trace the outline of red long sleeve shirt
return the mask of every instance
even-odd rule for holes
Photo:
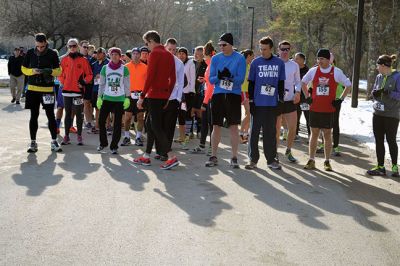
[[[162,45],[158,45],[152,50],[148,59],[147,75],[144,87],[141,96],[142,99],[146,98],[159,99],[169,99],[174,87],[176,80],[175,66],[174,57]]]

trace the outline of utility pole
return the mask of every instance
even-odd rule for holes
[[[252,9],[252,17],[251,32],[250,49],[253,50],[253,41],[254,25],[254,10],[255,8],[251,6],[249,6],[248,9]]]

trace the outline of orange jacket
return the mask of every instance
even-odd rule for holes
[[[210,69],[211,59],[210,57],[207,61],[206,59],[207,68],[205,74],[206,87],[205,96],[203,102],[204,104],[208,104],[212,97],[214,90],[214,84],[211,84],[209,80],[210,73]]]
[[[82,80],[87,84],[91,83],[93,76],[92,71],[88,60],[79,53],[74,59],[69,55],[67,55],[61,59],[61,65],[62,71],[59,77],[59,81],[63,86],[63,92],[76,93],[83,94],[85,88],[79,88],[78,84],[83,83]]]

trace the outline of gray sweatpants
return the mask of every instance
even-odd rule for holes
[[[22,75],[18,77],[11,75],[10,76],[10,89],[12,98],[14,98],[17,100],[15,101],[20,101],[21,96],[24,86],[24,81],[25,77],[26,76]]]

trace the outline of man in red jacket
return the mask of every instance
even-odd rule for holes
[[[148,129],[148,139],[154,137],[158,145],[159,156],[168,156],[168,160],[161,167],[161,169],[170,169],[178,165],[179,162],[175,156],[173,156],[169,150],[169,143],[166,131],[163,127],[163,121],[164,111],[167,107],[169,102],[168,100],[172,92],[176,82],[175,63],[173,55],[167,51],[161,43],[160,35],[155,31],[148,31],[143,35],[143,39],[151,51],[148,61],[147,75],[143,91],[137,103],[138,108],[142,110],[144,98],[146,101],[145,105],[146,105],[148,112]],[[135,164],[150,165],[150,155],[153,144],[147,141],[146,150],[144,155],[134,160]]]

